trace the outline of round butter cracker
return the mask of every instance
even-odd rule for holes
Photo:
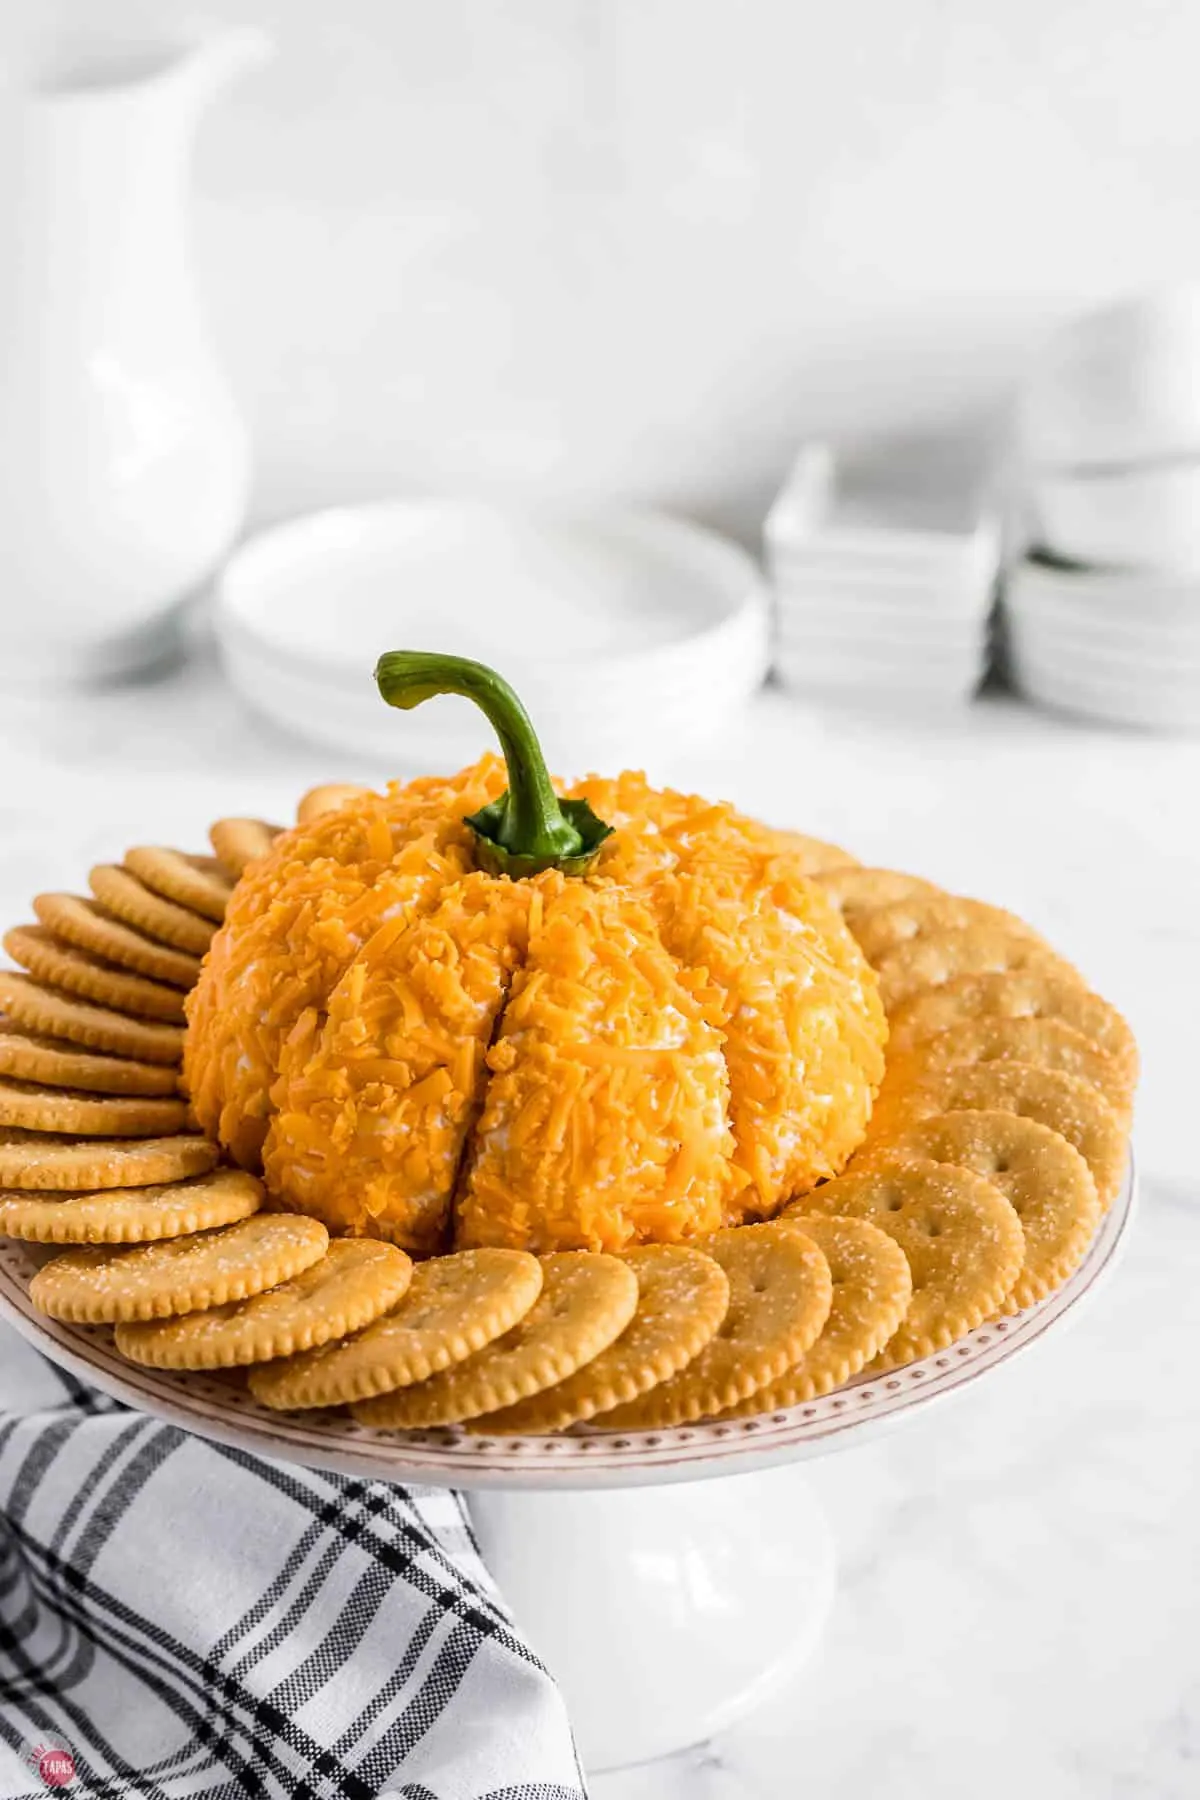
[[[102,1053],[91,1053],[65,1040],[19,1030],[5,1022],[0,1030],[0,1076],[60,1088],[110,1095],[175,1096],[178,1090],[178,1074],[175,1068]]]
[[[189,990],[200,974],[200,956],[161,944],[129,925],[111,917],[95,900],[63,893],[49,893],[36,896],[34,909],[40,924],[58,941],[137,974]]]
[[[843,867],[856,861],[850,853],[836,845],[792,830],[776,829],[774,833],[784,854],[804,874],[811,877],[825,870]]]
[[[996,1111],[957,1111],[909,1124],[887,1139],[862,1151],[854,1163],[871,1167],[913,1157],[954,1166],[982,1176],[1005,1195],[1020,1218],[1025,1240],[1025,1259],[1016,1282],[1002,1304],[1005,1312],[1015,1312],[1048,1296],[1068,1278],[1083,1258],[1102,1213],[1101,1201],[1089,1169],[1081,1154],[1055,1130],[1013,1113]]]
[[[516,1326],[471,1357],[422,1382],[355,1405],[354,1416],[364,1425],[386,1429],[423,1427],[450,1424],[509,1406],[561,1381],[609,1346],[630,1321],[637,1305],[637,1281],[631,1269],[617,1257],[601,1253],[557,1252],[542,1257],[543,1285],[537,1300]]]
[[[638,1398],[676,1374],[696,1357],[718,1330],[729,1305],[729,1281],[719,1263],[699,1250],[679,1245],[646,1245],[624,1252],[623,1259],[633,1271],[638,1281],[638,1309],[622,1334],[605,1350],[564,1381],[512,1407],[473,1419],[467,1429],[484,1434],[542,1434],[560,1430]]]
[[[100,864],[90,871],[89,882],[93,895],[105,911],[149,936],[194,955],[204,956],[216,928],[215,921],[155,893],[129,871],[116,865]]]
[[[8,954],[35,978],[89,1002],[142,1017],[175,1022],[184,1018],[184,994],[173,986],[133,974],[58,941],[41,925],[13,927],[4,935],[3,945]]]
[[[842,864],[816,873],[811,877],[824,891],[834,907],[850,921],[864,914],[914,896],[939,896],[943,891],[923,878],[896,870],[860,866],[856,864]]]
[[[903,1321],[871,1366],[891,1368],[942,1350],[978,1326],[1002,1305],[1020,1275],[1026,1249],[1020,1218],[1003,1193],[986,1178],[963,1167],[947,1167],[934,1160],[919,1160],[916,1148],[911,1159],[884,1160],[854,1169],[805,1196],[796,1209],[866,1220],[895,1240],[909,1263],[913,1292]]]
[[[989,926],[1044,944],[1038,933],[1016,915],[1001,908],[975,899],[943,893],[909,895],[877,909],[854,917],[850,922],[850,928],[869,962],[875,965],[900,945],[940,932]]]
[[[405,1297],[384,1316],[352,1337],[250,1371],[249,1387],[259,1403],[280,1411],[327,1407],[363,1400],[421,1382],[467,1359],[515,1327],[537,1300],[543,1280],[541,1263],[529,1252],[499,1248],[462,1251],[416,1264]]]
[[[962,1021],[936,1036],[921,1040],[890,1058],[881,1095],[918,1083],[925,1075],[951,1068],[982,1067],[995,1063],[1017,1062],[1086,1080],[1124,1123],[1128,1121],[1133,1099],[1133,1084],[1120,1062],[1076,1028],[1056,1018],[985,1016]]]
[[[1074,1028],[1113,1059],[1131,1090],[1137,1079],[1138,1053],[1131,1029],[1115,1008],[1081,984],[1073,971],[1067,976],[1032,967],[1019,971],[986,972],[961,975],[928,992],[915,995],[894,1012],[889,1021],[889,1051],[905,1050],[968,1022],[986,1018],[1056,1019]]]
[[[209,836],[214,853],[223,870],[235,880],[250,866],[268,854],[276,837],[280,835],[282,828],[254,818],[233,817],[216,821],[210,828]]]
[[[307,791],[298,803],[296,816],[298,825],[305,825],[327,813],[337,811],[370,796],[371,790],[361,786],[343,783],[325,783],[317,786]]]
[[[842,1386],[883,1350],[903,1322],[913,1293],[908,1259],[896,1241],[865,1218],[820,1215],[801,1211],[801,1202],[783,1216],[817,1244],[829,1265],[833,1284],[830,1313],[817,1341],[788,1371],[722,1416],[750,1416],[800,1405]]]
[[[127,1056],[161,1065],[178,1065],[182,1056],[184,1032],[182,1027],[132,1018],[118,1011],[90,1004],[24,975],[0,969],[0,1003],[9,1019],[34,1032],[115,1056]]]
[[[0,1077],[0,1127],[17,1127],[28,1131],[85,1136],[142,1137],[162,1136],[184,1129],[188,1121],[188,1105],[177,1097],[105,1096]]]
[[[227,903],[234,884],[215,857],[194,855],[161,846],[138,846],[127,851],[124,858],[124,867],[148,888],[162,898],[198,913],[218,923],[223,920]]]
[[[959,975],[982,973],[1012,974],[1029,970],[1082,985],[1082,980],[1073,967],[1034,938],[1003,926],[985,924],[935,932],[904,942],[882,957],[877,967],[881,997],[889,1016],[914,995],[938,988]]]
[[[307,1216],[262,1212],[234,1224],[213,1230],[131,1247],[88,1246],[71,1250],[45,1264],[30,1284],[30,1298],[40,1310],[59,1320],[82,1323],[113,1323],[160,1318],[225,1305],[290,1280],[323,1256],[330,1240],[324,1226]]]
[[[172,1318],[119,1323],[116,1328],[116,1348],[131,1361],[158,1368],[195,1370],[237,1367],[292,1356],[360,1331],[400,1302],[411,1280],[412,1262],[402,1250],[376,1240],[344,1237],[330,1241],[323,1255],[299,1273],[264,1292]]]
[[[65,1244],[136,1243],[186,1235],[249,1218],[261,1208],[264,1190],[257,1179],[240,1171],[220,1169],[193,1179],[127,1189],[111,1189],[88,1193],[58,1192],[52,1195],[0,1190],[0,1234],[33,1242]]]
[[[159,1138],[94,1140],[0,1127],[0,1188],[9,1187],[25,1191],[64,1190],[77,1191],[153,1185],[202,1174],[217,1166],[220,1149],[200,1134],[182,1134]]]
[[[972,1067],[955,1067],[924,1073],[911,1087],[894,1093],[871,1126],[870,1141],[888,1137],[907,1121],[958,1111],[1010,1112],[1028,1118],[1058,1133],[1077,1149],[1089,1166],[1102,1203],[1107,1206],[1117,1194],[1127,1159],[1127,1139],[1120,1120],[1094,1088],[1077,1077],[1016,1062],[1001,1062]]]
[[[595,1423],[606,1430],[637,1431],[664,1429],[729,1409],[781,1376],[812,1347],[827,1320],[832,1300],[832,1282],[828,1263],[815,1242],[784,1222],[725,1229],[696,1242],[722,1266],[729,1283],[729,1303],[721,1325],[705,1347],[677,1374],[631,1402],[599,1414]]]

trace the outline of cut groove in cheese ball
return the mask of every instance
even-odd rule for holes
[[[498,1040],[488,1055],[490,1076],[458,1215],[458,1242],[550,1250],[569,1247],[616,1251],[631,1243],[676,1241],[719,1226],[725,1193],[733,1176],[728,1077],[719,1034],[659,939],[645,906],[623,889],[568,882],[550,902],[508,1004]]]

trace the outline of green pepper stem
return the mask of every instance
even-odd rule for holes
[[[468,820],[481,840],[495,853],[488,864],[509,873],[526,875],[548,867],[569,867],[574,873],[591,860],[608,831],[581,802],[560,802],[554,791],[534,728],[518,696],[500,674],[480,663],[448,654],[393,650],[380,657],[374,676],[385,702],[407,711],[440,694],[457,694],[476,703],[495,731],[508,768],[508,789],[501,799]]]

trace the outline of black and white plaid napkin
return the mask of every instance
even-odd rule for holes
[[[50,1792],[118,1800],[377,1800],[583,1800],[583,1784],[561,1695],[516,1632],[480,1560],[458,1495],[337,1477],[270,1463],[202,1441],[108,1400],[42,1359],[6,1326],[0,1325],[0,1800],[42,1800]]]

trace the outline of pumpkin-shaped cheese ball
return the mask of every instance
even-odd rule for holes
[[[508,766],[491,756],[456,776],[361,794],[281,835],[239,881],[190,1001],[184,1072],[198,1119],[246,1168],[262,1168],[275,1195],[340,1232],[385,1237],[419,1254],[477,1245],[618,1251],[636,1242],[673,1241],[764,1216],[841,1168],[862,1139],[883,1068],[884,1020],[874,976],[834,908],[801,871],[802,848],[724,805],[649,787],[640,775],[588,780],[558,798],[519,700],[492,671],[456,658],[397,652],[382,659],[376,675],[385,698],[405,709],[443,690],[474,697],[496,726]]]

